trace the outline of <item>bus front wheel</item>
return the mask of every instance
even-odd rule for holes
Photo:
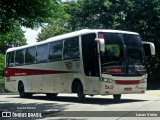
[[[83,87],[81,83],[78,83],[77,89],[78,101],[78,102],[83,103],[85,100],[85,96],[83,92]]]
[[[113,97],[115,101],[119,101],[121,98],[121,94],[116,94],[114,95],[113,96]]]

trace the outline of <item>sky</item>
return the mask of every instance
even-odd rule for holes
[[[29,28],[22,27],[22,31],[23,30],[26,32],[24,34],[27,40],[27,43],[31,45],[32,44],[36,43],[36,39],[39,32],[40,34],[41,29],[39,27],[37,30],[33,30]]]

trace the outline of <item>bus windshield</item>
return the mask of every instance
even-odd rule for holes
[[[140,37],[138,35],[122,34],[124,42],[124,43],[126,46],[126,52],[128,59],[129,65],[141,65],[143,60],[143,56],[142,45]]]
[[[133,75],[141,73],[140,72],[138,69],[141,67],[141,72],[143,71],[144,73],[143,58],[143,52],[141,40],[139,36],[137,35],[128,34],[110,33],[101,33],[99,34],[103,34],[105,41],[105,52],[101,55],[102,73],[112,74],[116,75],[127,74]]]

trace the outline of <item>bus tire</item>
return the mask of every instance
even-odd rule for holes
[[[114,95],[113,96],[113,97],[115,101],[119,101],[121,98],[121,94],[116,94]]]
[[[26,97],[26,93],[25,92],[23,83],[20,83],[18,86],[18,90],[20,97],[21,98],[25,98]]]
[[[46,93],[47,98],[51,99],[57,97],[58,93]]]
[[[85,96],[83,92],[83,87],[81,83],[78,83],[77,88],[78,102],[83,103],[85,102]]]

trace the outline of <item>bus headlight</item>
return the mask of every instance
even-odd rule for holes
[[[147,82],[147,79],[145,78],[141,80],[141,83],[143,83]]]
[[[115,81],[113,79],[107,78],[101,78],[101,81],[109,83],[115,84]]]

